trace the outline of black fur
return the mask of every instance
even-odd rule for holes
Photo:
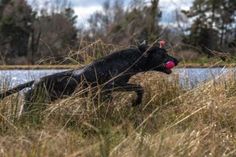
[[[94,87],[98,86],[102,86],[102,91],[107,95],[111,94],[112,91],[135,91],[137,95],[137,99],[134,101],[133,106],[137,105],[141,103],[144,90],[140,85],[132,84],[128,83],[130,77],[136,74],[142,72],[151,71],[158,71],[170,74],[171,70],[166,69],[164,65],[167,61],[174,61],[177,66],[178,60],[168,55],[165,49],[160,48],[156,46],[150,47],[146,45],[141,45],[137,48],[132,48],[119,51],[111,54],[95,61],[81,69],[67,71],[58,73],[43,77],[37,82],[36,81],[32,81],[18,86],[1,94],[0,95],[0,99],[3,99],[4,97],[19,91],[27,87],[32,87],[25,95],[26,101],[30,102],[34,102],[36,96],[41,92],[46,93],[48,101],[53,101],[59,98],[63,98],[65,96],[70,96],[75,90],[80,85],[83,89],[89,86]],[[40,89],[44,89],[43,91]]]

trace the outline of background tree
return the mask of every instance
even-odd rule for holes
[[[54,58],[54,60],[57,60],[64,57],[67,53],[69,53],[70,49],[74,47],[77,41],[77,30],[75,26],[76,15],[75,17],[72,8],[65,8],[63,12],[57,13],[48,14],[44,14],[38,17],[38,21],[35,24],[35,29],[36,31],[41,33],[41,35],[38,50],[37,58],[45,58],[45,56],[49,57],[49,56]]]
[[[112,43],[127,44],[133,43],[135,41],[149,40],[152,41],[158,38],[159,34],[159,22],[161,14],[158,6],[159,2],[158,0],[151,0],[149,4],[142,0],[132,0],[127,10],[125,10],[123,5],[123,1],[119,0],[115,0],[112,4],[109,0],[104,3],[103,7],[103,11],[97,12],[90,17],[89,22],[90,26],[86,34],[89,39],[93,38],[94,40],[99,38]]]
[[[205,53],[211,54],[209,50],[218,49],[222,50],[227,47],[230,42],[234,40],[231,34],[236,21],[235,17],[236,13],[236,1],[232,0],[195,0],[191,8],[187,11],[183,11],[190,19],[194,19],[190,29],[190,33],[186,40],[187,43],[202,48],[200,49]]]
[[[77,35],[76,20],[77,16],[74,15],[74,10],[70,6],[68,0],[56,0],[48,2],[46,1],[45,3],[47,7],[43,9],[34,11],[32,9],[25,0],[3,0],[0,4],[0,45],[1,57],[6,63],[13,64],[34,64],[35,61],[41,58],[51,57],[55,60],[59,59],[66,55],[70,50],[71,48],[75,47],[77,40]],[[12,59],[14,58],[18,58],[17,60]]]
[[[131,0],[128,6],[124,7],[124,0],[106,0],[103,5],[103,10],[94,13],[88,20],[88,26],[78,28],[76,25],[78,21],[73,9],[70,5],[69,0],[44,0],[44,7],[40,8],[41,1],[37,0],[33,0],[34,11],[26,0],[0,0],[0,59],[6,63],[17,64],[35,64],[36,60],[48,58],[50,62],[60,60],[67,56],[71,49],[75,49],[85,45],[86,41],[90,42],[101,41],[112,44],[126,46],[145,40],[152,42],[159,38],[167,39],[173,45],[178,44],[179,46],[181,41],[195,47],[200,51],[211,56],[211,50],[229,51],[234,52],[233,48],[236,48],[236,0],[194,0],[191,9],[180,12],[178,9],[172,11],[173,22],[168,25],[161,23],[162,12],[159,7],[159,0]]]
[[[25,0],[15,0],[13,1],[7,0],[3,1],[1,1],[0,14],[0,26],[1,52],[1,56],[4,56],[4,58],[26,56],[28,52],[28,46],[30,35],[33,29],[32,24],[34,22],[35,18],[35,12],[33,12],[31,7],[29,6]]]

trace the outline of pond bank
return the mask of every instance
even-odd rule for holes
[[[78,68],[82,66],[80,65],[0,65],[0,70],[33,70],[48,69],[69,69]]]
[[[81,65],[0,65],[0,70],[30,70],[47,69],[73,69],[78,68],[83,66]],[[211,64],[205,63],[180,63],[178,66],[178,68],[209,68],[209,67],[213,68],[228,67],[233,68],[231,67],[236,67],[236,63],[227,63],[223,64],[223,63],[218,64],[210,63]]]
[[[177,67],[179,68],[174,68],[173,73],[174,74],[178,75],[179,82],[182,87],[187,88],[192,88],[203,82],[207,82],[206,81],[215,79],[221,76],[221,78],[227,77],[227,73],[230,72],[236,73],[236,69],[234,68],[181,68]],[[6,82],[10,83],[10,86],[13,87],[19,84],[26,83],[24,82],[31,81],[36,79],[36,80],[44,76],[53,74],[54,73],[61,72],[67,70],[72,67],[67,67],[67,69],[52,69],[54,68],[48,69],[16,69],[4,70],[0,70],[0,85],[5,83]],[[163,75],[166,77],[171,78],[176,75]]]

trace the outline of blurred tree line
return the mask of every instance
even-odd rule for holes
[[[52,60],[56,60],[60,59],[64,55],[71,49],[76,47],[77,39],[77,28],[75,27],[76,21],[76,17],[73,10],[70,6],[68,1],[64,0],[57,0],[45,1],[43,9],[33,10],[26,0],[0,0],[0,61],[4,64],[33,64],[40,59],[47,58],[51,58]],[[35,6],[39,6],[41,2],[36,0],[32,2]]]
[[[159,0],[150,0],[148,3],[143,0],[132,0],[129,5],[127,9],[124,8],[123,0],[118,0],[110,1],[108,0],[104,3],[102,12],[97,12],[89,18],[88,23],[89,21],[89,28],[84,34],[85,39],[88,40],[93,41],[99,38],[105,41],[105,42],[109,42],[119,44],[127,44],[134,43],[137,41],[147,40],[152,41],[158,38],[160,31],[159,23],[161,15],[160,9],[158,8]]]
[[[174,22],[168,25],[160,21],[163,14],[159,6],[159,0],[131,0],[128,6],[124,6],[124,0],[106,0],[103,5],[103,10],[93,13],[88,20],[88,26],[77,26],[77,17],[68,0],[55,0],[45,1],[42,8],[38,7],[33,8],[28,4],[26,0],[0,0],[0,64],[33,64],[40,59],[59,60],[63,59],[71,50],[76,50],[81,47],[83,42],[91,43],[100,40],[106,43],[127,46],[146,40],[152,42],[159,38],[166,39],[172,46],[179,45],[178,49],[187,49],[193,47],[201,53],[211,56],[211,50],[235,53],[236,43],[236,0],[194,0],[192,6],[189,10],[173,10],[171,16],[173,16]],[[41,1],[34,0],[31,5],[40,7]]]
[[[226,52],[236,53],[235,51],[236,43],[236,0],[194,0],[192,6],[189,10],[185,10],[181,11],[192,21],[191,27],[187,30],[189,34],[184,37],[184,42],[200,48],[202,52],[206,53],[211,56],[210,50],[216,50]]]

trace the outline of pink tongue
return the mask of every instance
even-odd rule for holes
[[[171,68],[175,67],[175,63],[173,61],[169,61],[165,64],[165,68],[169,69],[173,69]]]

